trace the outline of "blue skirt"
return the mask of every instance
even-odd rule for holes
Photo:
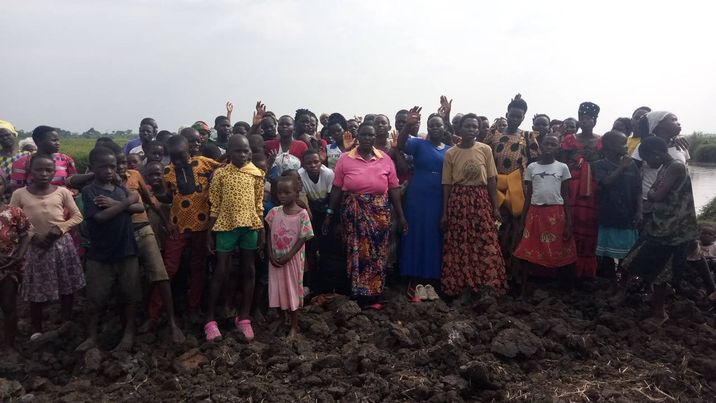
[[[624,259],[638,239],[638,231],[635,229],[623,229],[600,226],[599,228],[596,252],[597,257],[598,256],[608,257],[616,259]]]

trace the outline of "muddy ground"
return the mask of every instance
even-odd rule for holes
[[[441,301],[410,305],[398,291],[388,291],[386,309],[380,312],[361,311],[355,303],[342,296],[327,299],[323,305],[306,306],[301,317],[302,337],[287,341],[285,326],[256,325],[257,340],[249,344],[225,322],[222,327],[225,339],[216,345],[202,342],[201,326],[187,326],[188,342],[179,348],[170,345],[166,331],[141,335],[131,354],[95,350],[82,354],[72,351],[83,339],[81,325],[65,326],[63,333],[44,345],[32,346],[26,342],[29,332],[27,322],[21,321],[20,349],[24,357],[17,362],[3,358],[0,367],[0,401],[214,401],[218,402],[349,401],[418,401],[441,402],[474,401],[607,401],[611,402],[716,401],[716,326],[713,307],[697,296],[671,296],[668,308],[671,319],[659,328],[644,321],[649,311],[637,294],[624,306],[616,309],[606,305],[606,280],[597,280],[578,291],[566,292],[549,282],[537,283],[524,301],[510,296],[496,297],[488,293],[464,295],[449,304]],[[116,318],[103,324],[103,348],[111,347],[120,338],[121,324]]]

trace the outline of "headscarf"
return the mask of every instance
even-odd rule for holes
[[[5,129],[9,131],[13,136],[17,137],[17,132],[14,126],[11,122],[3,120],[0,120],[0,129]]]
[[[198,131],[199,133],[208,138],[210,135],[210,128],[206,122],[202,121],[196,121],[191,127]]]
[[[649,134],[654,134],[655,129],[664,119],[668,115],[672,112],[664,111],[653,111],[649,112],[645,115],[648,122],[649,130]]]
[[[583,102],[579,107],[578,116],[586,115],[591,117],[595,119],[598,117],[600,110],[599,106],[591,102]]]

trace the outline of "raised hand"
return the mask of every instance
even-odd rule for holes
[[[266,111],[266,106],[261,101],[257,101],[255,109],[255,111],[253,114],[252,124],[256,126],[260,125],[261,122]]]
[[[355,143],[355,139],[350,131],[345,131],[343,135],[343,141],[344,151],[349,151],[353,147]]]
[[[418,106],[414,106],[414,107],[410,109],[406,123],[407,126],[414,126],[420,123],[421,116],[421,112],[422,108]]]
[[[233,104],[229,101],[227,101],[226,106],[227,115],[230,116],[232,114],[233,110]]]
[[[454,100],[450,99],[449,102],[446,96],[442,95],[440,98],[440,107],[438,108],[438,112],[443,118],[444,119],[448,119],[450,115],[452,102]]]

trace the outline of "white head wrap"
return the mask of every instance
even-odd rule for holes
[[[645,115],[648,121],[649,129],[649,134],[654,134],[654,130],[658,125],[668,115],[672,112],[664,111],[653,111],[649,112]]]

